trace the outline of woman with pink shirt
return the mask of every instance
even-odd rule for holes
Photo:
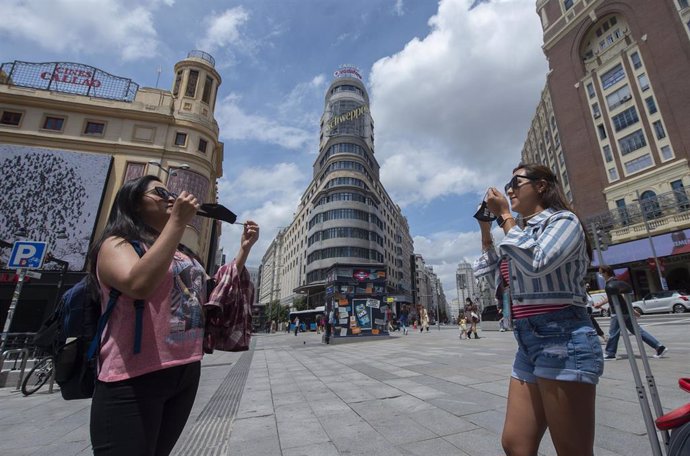
[[[91,415],[91,441],[95,455],[169,455],[185,425],[194,401],[199,381],[204,329],[202,306],[206,301],[206,273],[192,251],[180,244],[186,226],[196,214],[200,204],[194,195],[183,191],[179,196],[171,192],[154,176],[144,176],[124,184],[117,194],[105,230],[90,252],[91,278],[99,284],[102,303],[107,303],[110,291],[114,288],[122,293],[104,331],[99,358],[99,371],[92,402]],[[258,238],[259,226],[249,220],[245,226],[235,263],[238,271],[242,271],[251,248]],[[140,350],[135,354],[135,305],[136,300],[144,300]],[[146,252],[140,258],[131,243],[137,243]]]

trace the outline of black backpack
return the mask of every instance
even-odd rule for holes
[[[62,396],[66,400],[91,398],[93,394],[97,372],[97,365],[102,335],[104,329],[121,293],[115,289],[111,289],[108,303],[104,312],[101,314],[100,294],[94,296],[87,276],[65,292],[55,313],[43,326],[42,330],[36,336],[39,341],[47,340],[44,345],[52,345],[55,358],[55,379],[60,387]],[[135,311],[135,330],[134,353],[138,354],[141,349],[144,301],[137,299],[134,303]],[[138,242],[131,242],[133,247],[139,256],[143,256],[144,252]],[[51,340],[49,333],[55,334]],[[45,327],[45,336],[41,335]]]

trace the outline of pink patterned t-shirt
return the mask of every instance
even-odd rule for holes
[[[202,310],[206,297],[206,275],[204,269],[197,261],[178,251],[165,277],[155,292],[145,302],[143,320],[143,327],[140,353],[134,355],[135,315],[134,300],[124,295],[120,296],[107,324],[103,336],[99,359],[99,372],[98,379],[105,382],[111,382],[123,380],[166,368],[198,361],[202,358],[202,345],[204,333],[204,320]],[[101,293],[102,311],[104,311],[109,299],[110,288],[101,283]]]

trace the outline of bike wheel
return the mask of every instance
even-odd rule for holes
[[[31,395],[39,389],[49,380],[53,373],[53,360],[51,357],[47,357],[38,362],[24,379],[21,386],[22,393],[26,396]]]

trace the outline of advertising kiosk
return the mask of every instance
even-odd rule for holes
[[[387,324],[391,314],[391,310],[386,302],[386,271],[384,265],[342,265],[336,264],[326,273],[326,312],[330,319],[330,336],[335,340],[346,337],[381,336],[388,336]]]

